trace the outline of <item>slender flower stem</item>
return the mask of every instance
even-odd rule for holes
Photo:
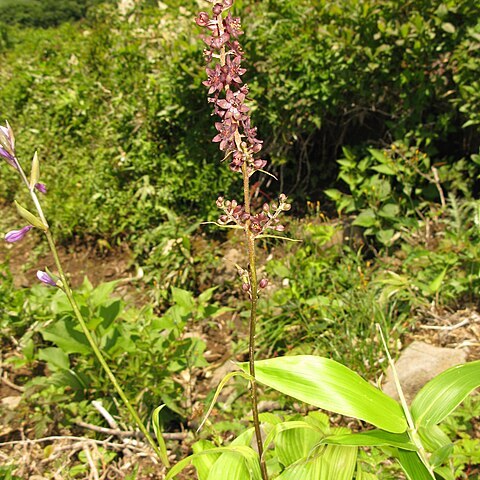
[[[18,161],[18,169],[23,180],[29,190],[32,200],[35,205],[38,215],[45,227],[45,234],[59,274],[62,284],[61,288],[66,295],[68,300],[85,336],[97,359],[101,365],[138,427],[162,462],[166,467],[170,466],[163,437],[158,438],[158,444],[153,439],[126,395],[106,361],[90,331],[81,313],[63,269],[49,226],[37,196],[33,188],[31,188],[28,180]]]
[[[268,475],[265,460],[263,454],[263,448],[259,417],[258,406],[257,386],[255,376],[255,339],[257,315],[258,285],[256,267],[255,236],[250,229],[250,222],[246,221],[245,230],[247,241],[249,264],[249,273],[251,293],[251,305],[249,325],[249,371],[251,378],[250,384],[251,388],[252,412],[254,426],[257,446],[260,459],[260,465],[263,480],[268,480]],[[250,197],[249,178],[245,162],[242,167],[244,183],[244,203],[246,213],[250,213]]]

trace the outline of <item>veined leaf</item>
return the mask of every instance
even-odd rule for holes
[[[431,480],[435,478],[427,469],[416,452],[408,451],[400,449],[398,451],[398,460],[402,468],[406,474],[409,480]]]
[[[225,447],[219,447],[193,454],[177,463],[168,473],[165,477],[165,480],[171,480],[185,468],[192,463],[192,460],[204,455],[210,455],[223,454],[227,453],[232,454],[229,458],[228,467],[228,472],[215,472],[215,476],[212,476],[212,470],[208,476],[208,480],[262,480],[258,455],[254,450],[246,446],[237,446],[232,445]],[[239,469],[234,472],[238,465],[246,465],[247,476],[244,470]]]
[[[319,450],[316,454],[296,462],[285,470],[278,478],[278,480],[351,480],[355,471],[357,456],[357,448],[353,447],[335,446],[331,445]]]
[[[198,480],[207,480],[209,474],[214,464],[221,454],[212,454],[210,455],[200,455],[192,460],[192,463],[196,469],[198,477]],[[201,440],[196,442],[192,447],[194,453],[199,453],[203,451],[207,451],[215,448],[215,445],[211,442],[205,440]]]
[[[415,445],[410,440],[406,433],[395,434],[380,430],[374,430],[365,432],[352,434],[329,436],[322,439],[321,443],[328,444],[332,444],[348,446],[390,446],[412,451],[416,450]]]
[[[394,433],[401,433],[407,430],[407,424],[402,409],[397,402],[367,382],[356,373],[339,363],[327,358],[308,355],[280,357],[255,362],[256,374],[257,381],[306,403],[310,404],[329,411],[364,420],[384,430]],[[241,364],[243,371],[248,371],[248,364]]]
[[[424,386],[416,396],[411,405],[411,413],[417,427],[425,427],[438,424],[454,410],[465,398],[469,393],[480,386],[480,361],[476,361],[453,367],[438,375]]]

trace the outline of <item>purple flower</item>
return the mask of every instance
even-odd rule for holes
[[[33,227],[32,225],[28,225],[19,230],[15,230],[8,232],[5,236],[5,241],[12,243],[15,242],[22,240],[25,236]]]
[[[12,130],[7,121],[5,126],[0,126],[0,156],[6,159],[7,162],[15,168],[18,169],[15,157],[15,138]]]
[[[211,140],[214,142],[220,142],[220,148],[223,152],[230,149],[233,148],[234,142],[234,137],[236,129],[235,125],[229,122],[221,121],[223,122],[215,122],[215,128],[220,132]]]
[[[41,183],[36,183],[35,186],[36,189],[40,192],[44,194],[48,193],[47,192],[47,189],[45,184]]]
[[[236,38],[240,35],[244,33],[241,29],[241,26],[240,17],[237,17],[233,18],[230,12],[229,12],[227,16],[225,17],[224,22],[225,28],[228,33],[233,37]]]
[[[222,109],[226,111],[222,115],[224,119],[232,118],[237,121],[242,120],[246,118],[246,114],[250,109],[244,104],[245,98],[245,94],[240,91],[233,93],[230,89],[226,93],[226,98],[217,100],[216,104]]]
[[[225,82],[225,76],[223,71],[221,67],[217,64],[214,69],[206,68],[206,71],[208,78],[207,80],[202,82],[204,85],[209,87],[208,95],[213,93],[218,90],[219,92],[223,89]]]
[[[48,273],[43,271],[37,271],[37,278],[43,283],[47,285],[53,286],[57,286],[57,284],[56,283]]]
[[[204,13],[203,11],[199,13],[197,18],[195,18],[195,22],[200,26],[205,27],[209,24],[210,20],[209,16],[205,11]]]
[[[239,77],[246,72],[246,68],[241,68],[241,56],[235,56],[232,61],[231,56],[227,56],[226,63],[224,70],[226,75],[225,80],[227,84],[231,84],[233,80],[233,82],[240,84],[242,83],[242,79]]]

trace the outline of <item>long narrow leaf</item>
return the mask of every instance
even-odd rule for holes
[[[469,393],[480,386],[480,361],[476,361],[453,367],[438,375],[424,386],[419,392],[411,404],[411,413],[417,427],[435,425],[439,423],[453,411],[465,398]]]
[[[410,440],[406,433],[398,434],[394,434],[380,430],[373,430],[365,432],[353,434],[339,435],[330,436],[322,439],[321,443],[349,446],[378,446],[376,447],[387,446],[401,448],[406,450],[415,451],[416,447]]]
[[[356,373],[339,363],[327,358],[308,355],[299,356],[279,357],[255,362],[256,374],[257,381],[302,401],[329,411],[364,420],[384,430],[395,433],[402,433],[408,428],[402,409],[398,403],[378,389],[369,384]],[[248,371],[248,364],[240,364],[244,371]]]
[[[402,468],[406,474],[409,480],[431,480],[435,478],[427,469],[416,452],[409,451],[398,449],[398,460]]]

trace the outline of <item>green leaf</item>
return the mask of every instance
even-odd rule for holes
[[[441,273],[427,286],[427,288],[430,294],[432,294],[437,293],[437,292],[440,288],[448,269],[448,267],[445,267]]]
[[[47,228],[42,221],[42,220],[34,215],[22,206],[15,200],[14,202],[16,206],[18,212],[20,216],[33,226],[45,231],[47,230]]]
[[[50,341],[62,349],[67,354],[75,353],[86,354],[91,354],[91,348],[83,332],[77,330],[77,322],[70,317],[67,317],[59,320],[42,330],[41,333],[45,341]]]
[[[379,447],[386,446],[390,446],[412,451],[416,450],[415,445],[410,440],[406,433],[394,434],[381,430],[372,430],[366,432],[342,435],[329,436],[321,440],[321,443],[328,444],[332,444],[348,446],[374,446]]]
[[[409,480],[431,480],[435,478],[427,469],[416,452],[408,451],[400,449],[398,451],[398,459],[399,463],[406,474]]]
[[[354,475],[357,457],[357,447],[327,446],[320,449],[316,454],[300,460],[289,467],[278,477],[278,480],[351,480]]]
[[[172,297],[175,304],[183,308],[185,313],[191,312],[195,307],[195,302],[192,293],[188,291],[178,288],[172,286]]]
[[[198,480],[207,480],[209,474],[214,464],[221,454],[217,452],[217,454],[204,455],[200,455],[192,460],[192,464],[196,469],[198,477]],[[213,443],[206,440],[201,440],[197,442],[192,446],[193,453],[197,453],[213,449],[215,446]]]
[[[162,433],[160,419],[160,411],[167,405],[163,404],[155,409],[152,414],[152,423],[155,435],[157,440],[157,444],[162,455],[161,461],[165,465],[169,464],[168,460],[168,456],[165,442]]]
[[[223,454],[215,463],[206,480],[262,480],[258,454],[250,447],[243,445],[232,445],[225,447],[219,447],[195,453],[177,463],[166,475],[165,480],[171,480],[185,468],[192,463],[192,461],[203,455],[212,455]],[[222,463],[226,470],[222,471],[213,470],[224,454],[229,454],[228,462]],[[245,433],[250,432],[251,429]]]
[[[392,162],[391,161],[382,151],[375,149],[368,149],[369,153],[378,161],[382,164],[389,164]]]
[[[47,362],[49,367],[51,371],[64,370],[68,370],[70,367],[70,363],[68,355],[61,349],[53,347],[49,347],[40,350],[38,356],[39,359]]]
[[[255,362],[256,374],[257,381],[299,400],[326,410],[361,419],[389,432],[402,433],[408,428],[402,409],[398,403],[378,389],[369,384],[356,373],[339,363],[327,358],[308,355],[280,357]],[[240,365],[244,371],[248,372],[248,364],[244,363]]]
[[[376,222],[376,216],[373,210],[371,209],[367,209],[362,211],[352,223],[352,225],[354,225],[367,228],[375,226]]]
[[[265,450],[267,449],[272,440],[274,440],[276,456],[282,465],[288,466],[301,459],[307,457],[315,446],[322,439],[323,435],[320,431],[311,425],[303,421],[289,421],[277,425],[272,430],[265,441]]]
[[[424,386],[416,396],[411,405],[411,413],[417,427],[435,425],[439,423],[453,411],[465,398],[469,393],[480,386],[480,361],[476,361],[453,367],[438,375]]]
[[[357,464],[356,480],[378,480],[378,478],[375,474],[364,472],[361,467],[360,464]]]
[[[380,165],[376,165],[371,167],[371,169],[379,173],[381,173],[387,175],[396,175],[396,171],[388,165],[386,164],[382,164]]]
[[[454,25],[453,24],[449,22],[446,22],[441,25],[441,26],[444,31],[451,34],[455,33],[456,29]]]

